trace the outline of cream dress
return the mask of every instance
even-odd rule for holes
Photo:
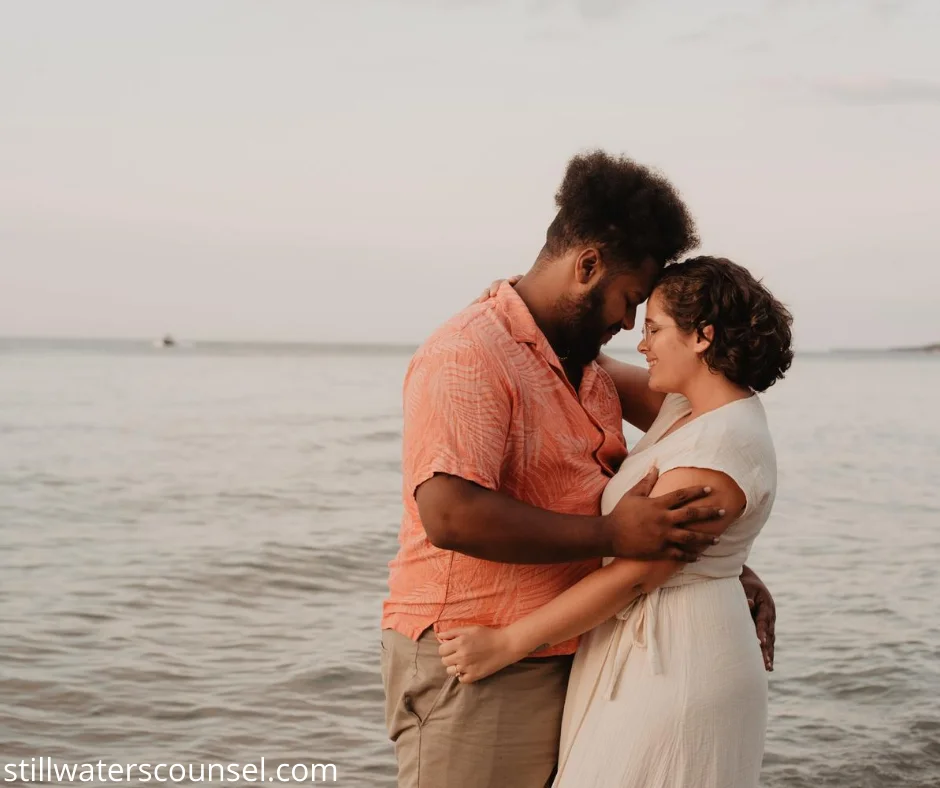
[[[582,638],[571,672],[563,718],[558,773],[552,788],[757,788],[763,753],[767,708],[767,677],[745,595],[738,578],[754,540],[769,517],[776,493],[776,458],[763,407],[756,394],[706,413],[662,437],[675,422],[690,412],[688,399],[669,394],[656,421],[607,486],[601,502],[605,514],[655,463],[661,474],[678,467],[698,467],[724,472],[738,484],[747,499],[745,511],[723,534],[721,541],[651,594],[645,595]]]

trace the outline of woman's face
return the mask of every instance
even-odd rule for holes
[[[667,393],[682,393],[688,381],[701,371],[703,364],[700,354],[708,343],[695,335],[682,332],[665,310],[659,290],[654,290],[648,302],[642,338],[637,350],[644,355],[649,366],[650,378],[649,385],[652,390]]]

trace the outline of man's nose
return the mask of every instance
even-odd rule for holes
[[[631,330],[635,327],[636,314],[636,310],[632,308],[625,316],[622,322],[622,326],[627,330]]]

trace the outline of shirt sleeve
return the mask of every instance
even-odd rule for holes
[[[406,376],[404,392],[403,455],[403,480],[410,495],[424,482],[438,473],[456,476],[493,490],[498,490],[512,415],[512,399],[508,376],[490,350],[457,338],[424,350],[413,360]]]

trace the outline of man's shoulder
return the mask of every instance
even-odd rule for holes
[[[436,359],[458,359],[503,367],[516,343],[512,337],[508,327],[491,302],[483,302],[466,308],[452,317],[443,324],[417,349],[412,363],[432,361]]]

